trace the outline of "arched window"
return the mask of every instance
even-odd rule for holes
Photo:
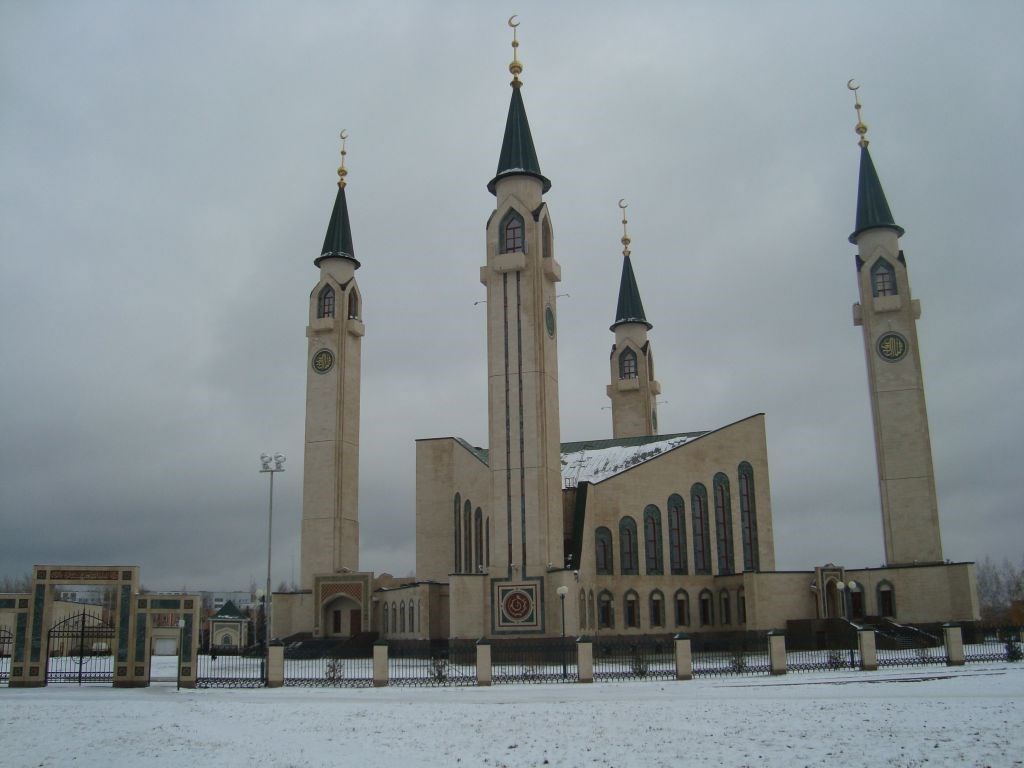
[[[745,571],[759,571],[759,558],[757,524],[754,491],[753,471],[750,464],[743,462],[738,466],[741,515],[741,529],[744,567]]]
[[[880,616],[895,618],[896,614],[895,607],[895,594],[893,586],[887,579],[878,584],[877,589],[877,594],[878,612]]]
[[[462,569],[461,563],[462,563],[461,555],[462,551],[461,542],[461,499],[460,494],[456,493],[454,497],[454,522],[453,526],[454,534],[454,573],[460,573]]]
[[[318,294],[317,311],[317,318],[333,318],[335,315],[335,292],[332,286],[326,284]]]
[[[610,592],[603,590],[598,597],[598,627],[602,629],[610,628],[614,628],[614,617],[613,598]]]
[[[660,590],[654,590],[650,596],[650,627],[663,627],[665,623],[664,602],[664,597]]]
[[[417,600],[416,611],[416,615],[417,631],[422,631],[421,623],[422,619],[422,615],[421,613],[422,609],[422,605],[421,600]]]
[[[348,301],[348,317],[351,319],[357,319],[359,316],[359,296],[354,288],[349,292]]]
[[[730,596],[728,590],[724,589],[720,591],[720,619],[722,625],[727,625],[731,623],[731,615]]]
[[[747,619],[746,614],[745,589],[741,586],[737,591],[737,619],[739,624],[745,624]]]
[[[667,506],[669,522],[670,544],[670,567],[672,575],[686,575],[687,569],[686,536],[684,510],[684,503],[682,497],[677,494],[673,494],[669,497]]]
[[[579,629],[585,629],[587,626],[586,619],[587,621],[586,606],[586,594],[585,590],[581,588],[579,592],[578,601],[578,617]]]
[[[879,258],[871,269],[871,273],[872,295],[876,297],[884,296],[897,295],[897,289],[895,271],[891,264],[885,258]]]
[[[701,591],[699,598],[699,617],[701,626],[711,626],[714,622],[714,615],[713,596],[710,590],[705,589]]]
[[[624,608],[625,612],[624,616],[625,626],[628,628],[640,628],[639,601],[637,593],[633,589],[626,592],[624,599]]]
[[[485,521],[485,565],[489,568],[491,564],[490,549],[490,540],[491,536],[490,531],[489,516]]]
[[[502,220],[499,230],[499,253],[525,252],[524,235],[524,218],[514,210],[510,210]]]
[[[475,554],[476,572],[483,572],[484,554],[484,531],[482,509],[477,507],[474,514]]]
[[[689,626],[690,622],[690,614],[688,593],[683,589],[678,589],[674,595],[675,617],[675,626]]]
[[[637,353],[627,345],[619,356],[619,375],[620,379],[632,379],[637,378],[638,374],[637,369]]]
[[[542,258],[550,258],[552,255],[552,235],[550,222],[547,216],[545,216],[542,223]]]
[[[588,594],[587,623],[589,628],[594,629],[595,627],[595,599],[593,590],[590,590]]]
[[[473,554],[472,523],[472,503],[467,499],[464,503],[463,527],[464,572],[471,573],[474,569],[472,558]]]
[[[388,610],[386,602],[382,608],[382,628],[383,634],[388,634],[389,630],[389,615]]]
[[[865,619],[866,615],[865,597],[863,585],[858,582],[854,582],[855,586],[849,593],[849,597],[851,601],[851,612],[853,620],[858,621]]]
[[[398,621],[397,603],[392,602],[391,606],[392,628],[393,632],[397,633],[399,628]]]
[[[405,603],[403,600],[399,608],[400,624],[400,632],[405,633],[406,631],[406,622]]]
[[[410,600],[408,607],[408,624],[409,632],[415,632],[415,615],[414,602]]]
[[[655,505],[649,505],[645,508],[643,517],[644,525],[646,571],[647,575],[663,575],[662,535],[660,511]]]
[[[714,479],[714,491],[718,570],[719,575],[733,574],[734,570],[731,506],[728,478],[722,473],[717,473]]]
[[[691,490],[691,507],[694,548],[695,575],[706,575],[711,573],[711,562],[709,524],[707,508],[707,495],[704,485],[699,483],[693,486]]]
[[[600,575],[611,575],[613,572],[613,561],[612,538],[611,531],[606,527],[599,527],[595,532],[595,552],[596,572]]]
[[[627,516],[622,518],[619,525],[620,547],[621,574],[638,574],[638,553],[637,530],[635,522],[632,517]]]

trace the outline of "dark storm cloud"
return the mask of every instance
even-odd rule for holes
[[[40,561],[138,562],[148,587],[236,587],[264,577],[267,487],[255,464],[263,449],[288,453],[287,471],[275,484],[275,581],[289,578],[299,549],[307,299],[334,192],[338,129],[349,128],[349,199],[365,303],[360,507],[363,567],[403,574],[414,570],[414,438],[452,434],[487,443],[482,288],[477,279],[492,200],[483,187],[494,170],[508,99],[508,36],[501,13],[470,3],[440,10],[419,2],[379,8],[314,4],[41,3],[0,5],[0,266],[0,573],[20,573]],[[919,324],[946,555],[955,559],[1018,557],[1022,546],[1014,468],[1020,465],[1023,369],[1019,348],[1022,221],[1020,217],[1022,57],[1013,36],[1024,16],[1017,2],[972,7],[870,3],[842,8],[807,2],[769,8],[750,3],[652,4],[639,10],[594,3],[520,5],[524,95],[549,193],[563,280],[559,311],[563,439],[606,437],[611,430],[604,389],[620,260],[617,199],[628,198],[634,259],[664,392],[663,431],[713,428],[760,411],[766,412],[778,566],[791,569],[829,561],[872,565],[883,557],[862,343],[849,311],[857,295],[851,245],[857,160],[848,77],[859,79],[876,164],[904,239],[915,294],[924,306]]]

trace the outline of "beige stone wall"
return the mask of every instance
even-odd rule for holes
[[[919,623],[975,621],[981,619],[973,563],[952,563],[927,566],[845,570],[846,578],[855,580],[864,587],[867,615],[879,615],[878,587],[884,580],[891,584],[894,592],[895,620],[901,623]]]
[[[378,632],[380,639],[429,639],[431,635],[432,614],[436,610],[437,592],[436,585],[421,583],[416,583],[388,589],[381,589],[374,592],[375,610],[374,616],[375,622],[374,630]],[[386,611],[387,619],[383,618]]]
[[[657,434],[656,399],[661,390],[660,384],[653,378],[653,352],[649,344],[646,325],[637,323],[624,323],[614,327],[615,340],[610,357],[610,383],[606,388],[606,393],[611,401],[613,438],[622,438]],[[620,379],[620,356],[628,346],[637,354],[637,377]]]
[[[815,583],[814,571],[788,571],[751,574],[743,574],[747,600],[748,630],[785,629],[787,620],[810,619],[817,618],[817,596],[810,586]]]
[[[450,638],[477,639],[491,634],[490,623],[491,612],[490,599],[490,580],[485,573],[471,575],[451,576],[449,580],[450,622]]]
[[[272,610],[271,614],[272,628],[272,638],[284,638],[301,633],[311,633],[315,630],[313,622],[316,609],[310,590],[293,593],[274,593],[272,599]]]

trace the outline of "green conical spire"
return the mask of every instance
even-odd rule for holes
[[[541,172],[521,93],[521,82],[517,80],[512,82],[513,89],[500,156],[495,177],[488,183],[487,188],[492,194],[496,194],[496,184],[499,179],[507,176],[520,174],[532,176],[539,179],[543,185],[542,190],[545,194],[551,188],[551,183]]]
[[[614,330],[616,326],[626,323],[639,323],[645,325],[649,331],[653,325],[647,321],[629,255],[625,253],[623,263],[615,321],[609,329]]]
[[[904,234],[904,229],[895,223],[865,141],[861,145],[860,171],[855,230],[848,239],[855,245],[857,237],[864,231],[875,228],[890,228],[896,230],[900,237]]]
[[[337,184],[338,190],[321,253],[314,263],[318,268],[322,259],[334,257],[346,258],[354,262],[356,269],[360,266],[359,261],[355,258],[345,192],[347,171],[345,164],[347,132],[343,130],[340,135],[342,141],[341,158],[341,164],[337,171],[339,179]]]

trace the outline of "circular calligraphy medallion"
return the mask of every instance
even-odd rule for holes
[[[547,306],[545,310],[545,323],[548,335],[553,338],[555,334],[555,319],[553,311],[551,307]]]
[[[318,373],[323,374],[328,372],[333,368],[334,362],[334,355],[329,349],[319,349],[314,355],[312,361],[312,368]]]
[[[895,362],[901,360],[906,354],[908,350],[908,343],[905,337],[898,333],[893,332],[889,332],[882,335],[878,340],[876,347],[878,353],[881,358],[889,362]]]
[[[531,597],[527,592],[517,589],[506,594],[503,601],[503,610],[508,619],[514,622],[521,622],[529,618],[533,611],[533,601]]]

